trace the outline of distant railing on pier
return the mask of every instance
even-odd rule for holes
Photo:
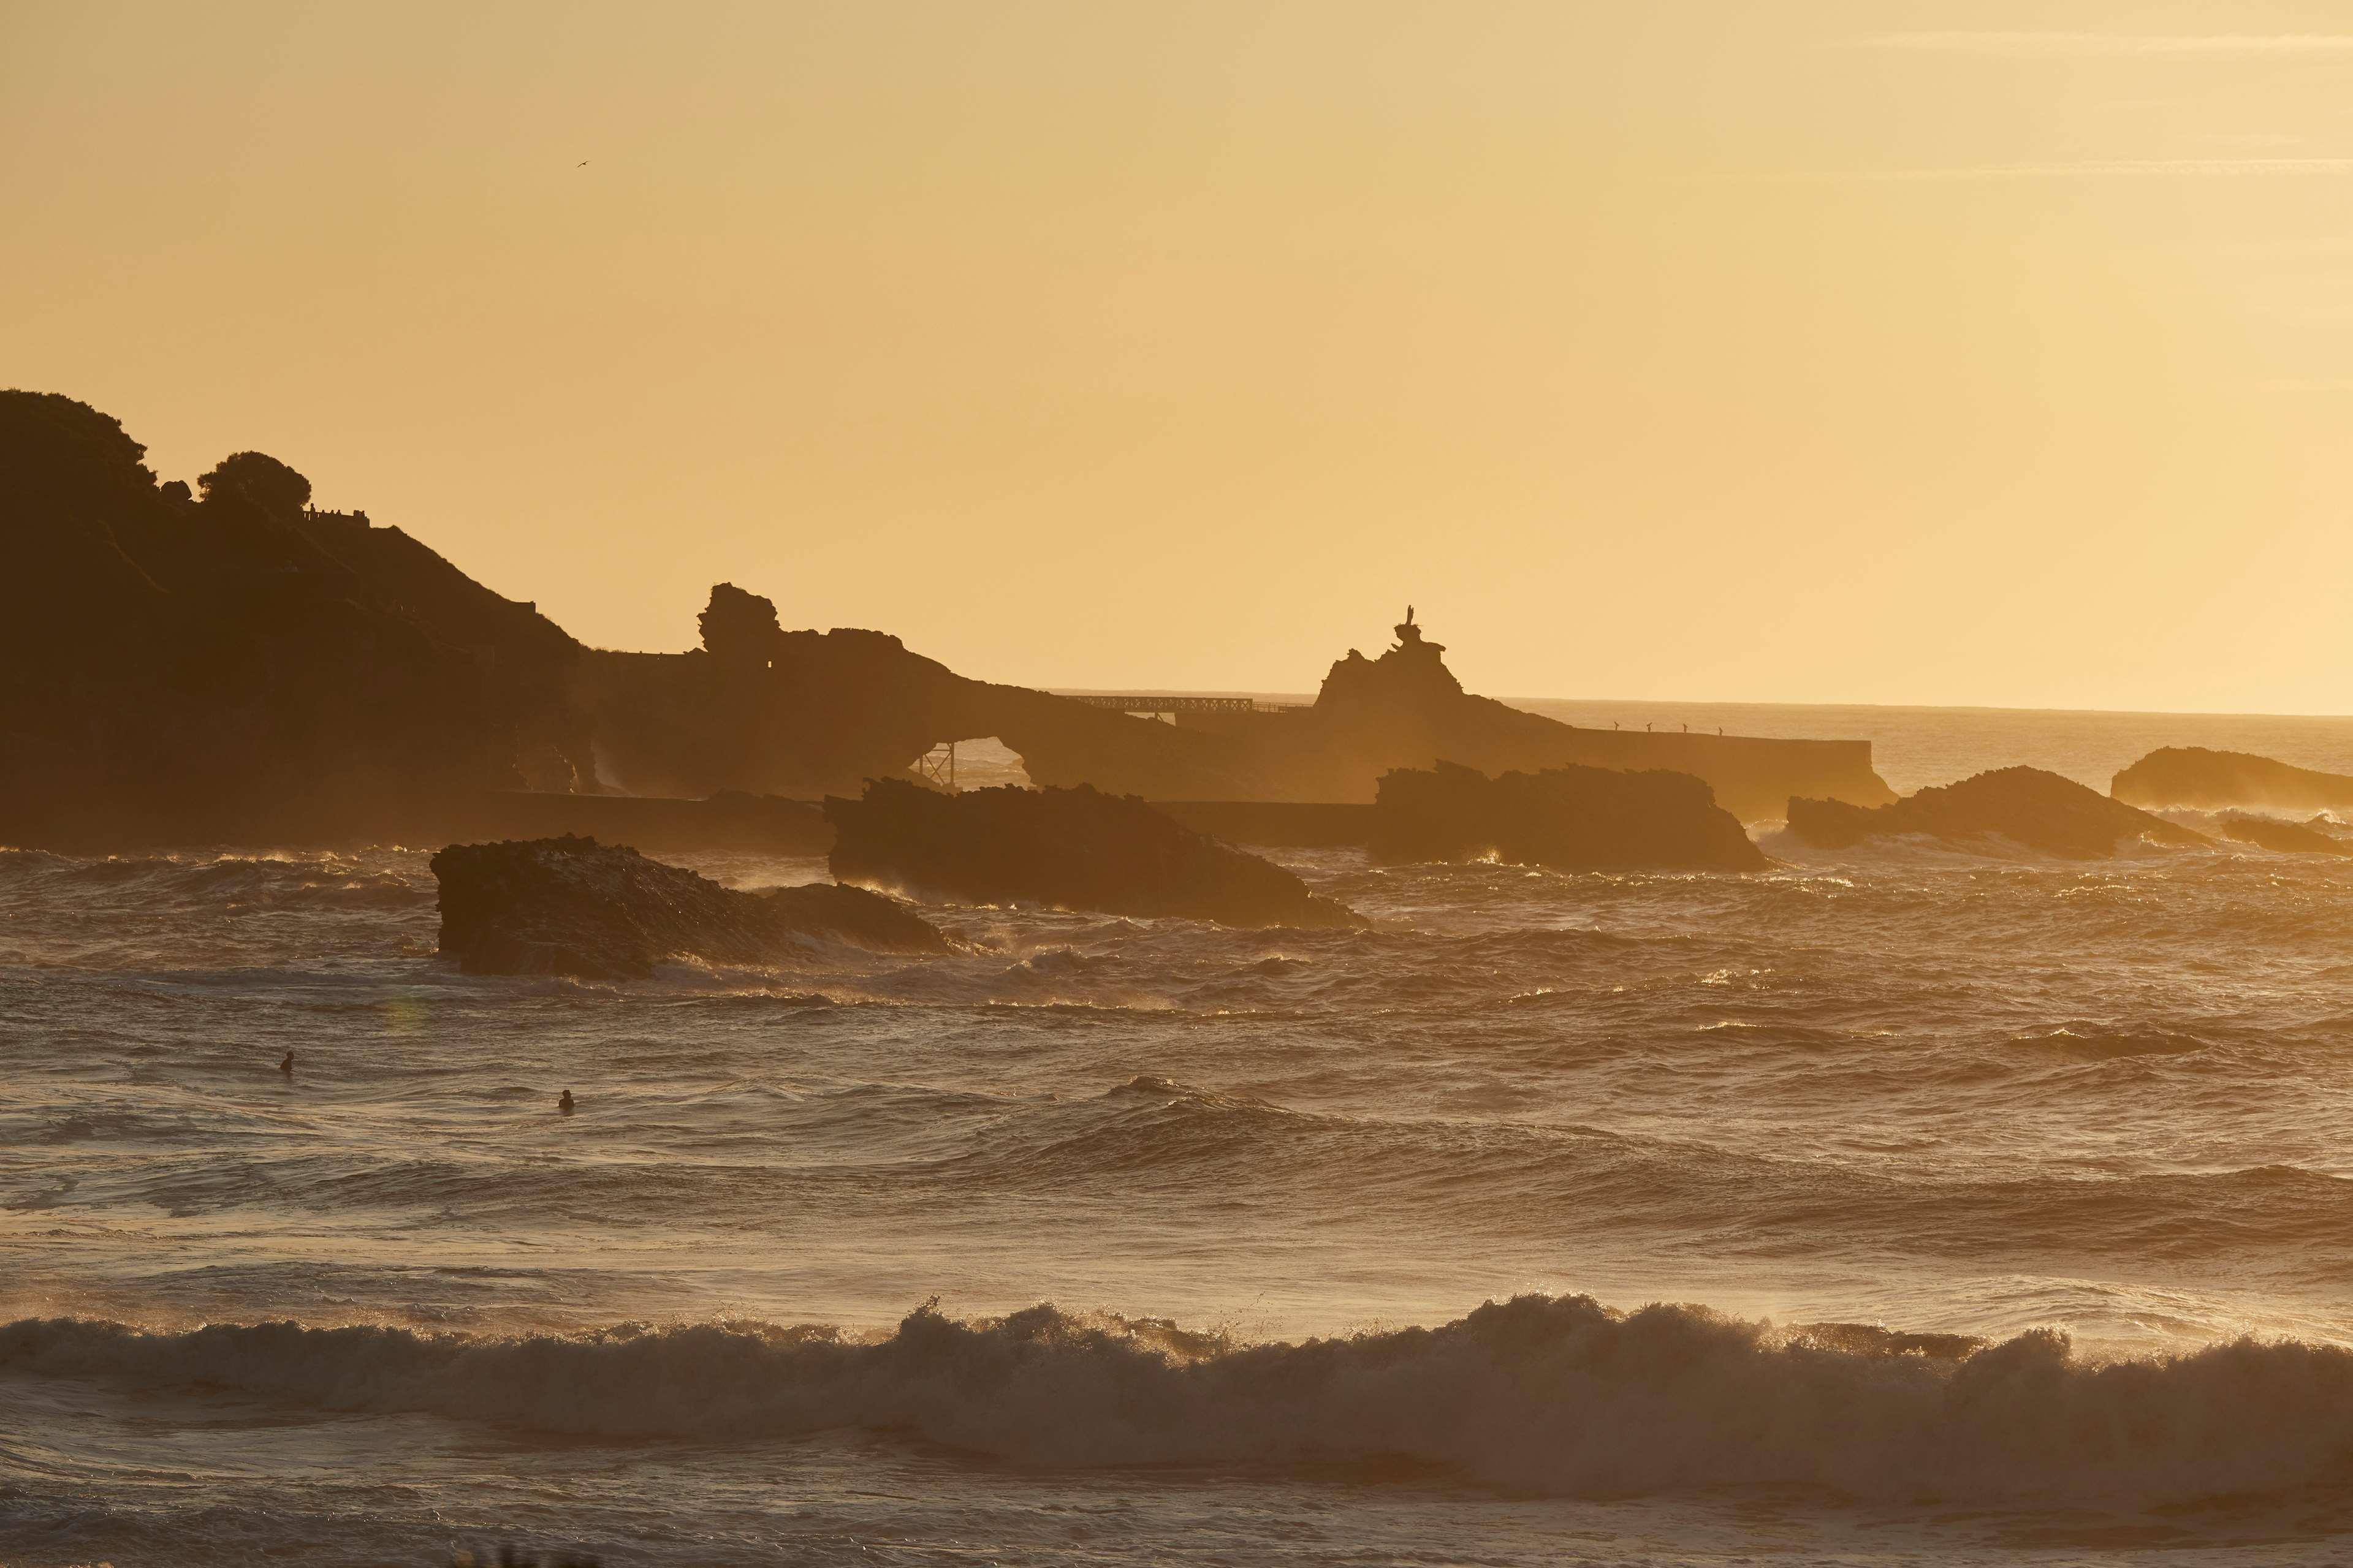
[[[1134,714],[1244,713],[1258,711],[1261,706],[1249,697],[1172,695],[1130,695],[1084,694],[1071,696],[1068,700],[1090,706]]]

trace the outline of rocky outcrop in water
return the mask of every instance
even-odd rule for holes
[[[1788,804],[1788,826],[1794,837],[1819,847],[1841,849],[1873,838],[1923,836],[1969,847],[1993,847],[2004,843],[2064,858],[2087,858],[2113,856],[2123,844],[2142,840],[2176,847],[2211,846],[2211,839],[2047,771],[2017,765],[1978,774],[1951,785],[1926,788],[1890,805],[1867,810],[1840,802],[1793,798]]]
[[[1384,860],[1466,860],[1485,858],[1567,868],[1761,869],[1769,863],[1735,816],[1717,806],[1708,784],[1691,775],[1663,771],[1628,772],[1577,766],[1488,777],[1475,769],[1442,762],[1431,770],[1394,770],[1381,779],[1373,816],[1372,852]]]
[[[2151,752],[2115,775],[2110,791],[2116,799],[2148,808],[2184,807],[2210,811],[2241,807],[2311,813],[2353,807],[2353,777],[2301,768],[2259,755],[2206,749],[2167,747]]]
[[[2353,843],[2309,826],[2236,813],[2224,814],[2216,824],[2216,834],[2225,840],[2245,843],[2280,853],[2312,854],[2345,858],[2353,856]]]
[[[949,951],[942,933],[894,900],[860,889],[825,884],[748,892],[732,890],[692,871],[649,858],[630,847],[601,846],[593,838],[571,837],[448,846],[431,860],[440,890],[440,951],[470,973],[562,973],[593,979],[642,978],[665,960],[686,957],[723,963],[757,964],[773,961],[813,941],[832,942],[883,952],[937,953]]]
[[[824,808],[837,833],[830,866],[839,879],[897,887],[969,902],[1037,904],[1144,917],[1181,916],[1240,926],[1334,927],[1364,923],[1352,910],[1318,895],[1290,871],[1185,828],[1135,797],[1107,795],[1090,786],[1027,790],[1009,786],[950,795],[896,781],[875,781],[856,799],[828,797]]]

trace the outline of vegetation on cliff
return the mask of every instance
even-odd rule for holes
[[[111,417],[58,395],[0,392],[0,812],[20,843],[98,828],[123,840],[311,835],[418,794],[522,785],[523,758],[543,756],[567,777],[586,749],[566,700],[575,645],[546,619],[476,584],[398,530],[372,528],[364,518],[307,510],[308,480],[263,454],[236,454],[204,477],[201,501],[184,484],[158,485],[140,446]]]
[[[501,788],[596,793],[601,759],[635,793],[700,797],[725,791],[810,797],[904,772],[942,740],[987,735],[1082,756],[1104,784],[1174,781],[1201,795],[1229,794],[1232,782],[1172,728],[1026,689],[965,679],[879,631],[784,632],[768,600],[721,584],[702,620],[706,647],[681,656],[587,650],[532,605],[499,596],[399,529],[312,508],[310,479],[276,456],[238,451],[189,484],[159,480],[115,419],[62,395],[0,392],[0,823],[13,843],[69,845],[327,838],[396,830],[420,801],[470,798]]]

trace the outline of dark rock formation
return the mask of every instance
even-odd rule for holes
[[[558,973],[601,979],[643,977],[660,961],[684,956],[727,963],[768,963],[814,938],[886,952],[936,953],[948,951],[944,937],[894,900],[860,889],[827,884],[739,893],[687,869],[646,858],[631,847],[600,846],[594,838],[571,837],[448,846],[431,863],[439,884],[440,950],[470,973]]]
[[[1198,736],[1199,753],[1233,782],[1216,797],[1183,778],[1156,776],[1142,766],[1129,766],[1127,789],[1158,799],[1237,798],[1293,801],[1370,802],[1383,774],[1398,769],[1429,770],[1443,758],[1490,775],[1580,765],[1628,771],[1662,769],[1692,774],[1709,784],[1719,805],[1745,821],[1778,818],[1791,795],[1818,795],[1871,806],[1895,798],[1873,770],[1869,742],[1617,731],[1574,727],[1465,691],[1443,662],[1443,647],[1426,639],[1409,614],[1392,647],[1372,659],[1354,650],[1331,667],[1314,706],[1297,710],[1186,714],[1166,731]],[[1021,746],[1004,731],[1037,783],[1072,783],[1091,777],[1096,760],[1079,734],[1046,736],[1037,746]]]
[[[583,717],[569,702],[576,646],[546,619],[476,584],[401,531],[307,508],[308,480],[263,454],[239,453],[206,476],[201,504],[184,485],[158,486],[140,447],[110,417],[62,395],[0,392],[0,841],[39,843],[307,839],[420,798],[522,784],[526,755],[543,776],[587,765]]]
[[[1773,816],[1793,793],[1874,804],[1893,796],[1871,771],[1867,744],[1578,730],[1464,692],[1409,616],[1388,653],[1335,663],[1312,709],[1193,714],[1171,725],[1037,691],[965,679],[875,630],[785,631],[771,600],[723,583],[701,616],[702,647],[679,655],[586,650],[534,608],[495,595],[400,530],[311,506],[309,479],[269,454],[237,452],[190,486],[158,483],[137,444],[109,416],[55,394],[0,393],[0,842],[71,848],[210,841],[435,840],[473,833],[470,802],[502,789],[702,798],[724,792],[800,799],[855,792],[868,778],[903,778],[939,742],[995,736],[1019,755],[1031,781],[1173,800],[1369,804],[1383,773],[1451,759],[1493,774],[1575,764],[1692,773],[1741,817]]]
[[[1716,805],[1708,785],[1692,775],[1662,771],[1629,772],[1578,766],[1506,774],[1493,780],[1472,768],[1441,762],[1432,770],[1396,770],[1382,777],[1374,812],[1372,852],[1385,860],[1463,860],[1493,856],[1504,861],[1572,868],[1761,869],[1768,863],[1736,817]]]
[[[697,616],[702,647],[714,665],[733,672],[754,673],[768,669],[783,634],[773,600],[751,594],[726,582],[713,586],[707,608]]]
[[[71,847],[169,842],[424,837],[476,814],[470,804],[499,789],[596,793],[600,758],[633,793],[698,798],[726,792],[808,799],[907,771],[940,741],[1000,735],[1017,749],[1084,757],[1087,775],[1108,788],[1163,787],[1211,798],[1241,791],[1213,740],[1035,691],[965,679],[877,631],[782,631],[771,601],[722,584],[701,620],[706,647],[683,656],[588,651],[530,605],[502,599],[398,529],[311,508],[308,479],[266,453],[236,453],[203,477],[201,502],[185,483],[158,484],[138,444],[111,418],[62,395],[0,393],[0,841]]]
[[[595,714],[597,746],[611,778],[632,793],[700,796],[723,790],[807,798],[856,792],[869,777],[911,777],[915,762],[942,742],[996,736],[1026,759],[1083,758],[1082,780],[1114,791],[1166,786],[1195,796],[1220,798],[1248,787],[1215,742],[1168,726],[1029,689],[968,679],[906,648],[897,637],[871,630],[779,631],[766,601],[722,584],[702,618],[706,647],[679,656],[594,652],[586,657],[582,689]]]
[[[2310,826],[2265,817],[2232,813],[2221,816],[2216,832],[2226,840],[2252,844],[2275,852],[2353,857],[2353,843]]]
[[[2193,748],[2165,747],[2153,752],[2115,775],[2110,791],[2116,799],[2148,808],[2186,807],[2209,811],[2244,807],[2305,812],[2353,808],[2353,777],[2301,768],[2255,754]]]
[[[1089,786],[1027,790],[1010,786],[949,795],[898,781],[875,781],[856,799],[828,797],[824,807],[838,834],[830,862],[838,879],[896,886],[965,901],[1029,903],[1146,917],[1183,916],[1242,926],[1330,927],[1364,923],[1352,910],[1310,892],[1299,878],[1274,865],[1183,827],[1135,797],[1107,795]]]
[[[1951,785],[1927,788],[1886,806],[1867,810],[1840,802],[1793,798],[1788,804],[1788,829],[1799,839],[1824,847],[1847,847],[1869,838],[1918,835],[1978,847],[2000,840],[2059,857],[2083,858],[2112,856],[2122,843],[2143,839],[2175,847],[2211,846],[2209,837],[2106,796],[2061,775],[2031,767],[2015,766],[1984,773]]]
[[[1465,691],[1410,620],[1398,626],[1399,643],[1375,660],[1353,652],[1333,666],[1315,705],[1303,710],[1184,713],[1174,725],[1092,707],[1039,691],[966,679],[876,631],[779,631],[768,602],[722,584],[702,616],[704,648],[683,655],[589,654],[584,673],[600,751],[618,784],[640,794],[704,795],[723,788],[786,795],[852,793],[868,777],[905,777],[923,753],[941,742],[995,736],[1018,754],[1033,784],[1096,788],[1162,800],[1370,803],[1381,774],[1397,768],[1430,768],[1441,756],[1493,773],[1572,765],[1683,771],[1708,781],[1721,803],[1744,818],[1776,817],[1791,794],[1820,794],[1872,805],[1894,797],[1871,769],[1869,743],[1622,732],[1574,728]]]

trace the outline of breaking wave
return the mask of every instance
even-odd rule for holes
[[[279,1322],[156,1332],[83,1319],[23,1320],[0,1327],[0,1374],[259,1397],[346,1413],[418,1413],[602,1441],[793,1437],[843,1427],[896,1432],[1018,1464],[1063,1467],[1185,1464],[1267,1468],[1363,1462],[1436,1468],[1478,1485],[1529,1495],[1618,1497],[1758,1485],[1810,1488],[1885,1501],[2137,1505],[2353,1487],[2353,1351],[2296,1342],[2242,1340],[2170,1358],[2097,1363],[2076,1357],[2063,1335],[2036,1331],[1994,1345],[1848,1326],[1784,1329],[1673,1305],[1619,1314],[1585,1297],[1521,1296],[1440,1326],[1296,1342],[1242,1344],[1157,1321],[1073,1316],[1044,1304],[998,1320],[957,1321],[927,1305],[878,1340],[741,1322],[515,1340]]]
[[[193,908],[296,907],[405,909],[433,902],[430,885],[420,887],[413,877],[354,858],[313,852],[270,856],[183,853],[77,859],[39,851],[0,847],[0,889],[13,895],[67,888],[78,898],[103,897],[108,889],[120,889],[147,902],[177,902]]]

